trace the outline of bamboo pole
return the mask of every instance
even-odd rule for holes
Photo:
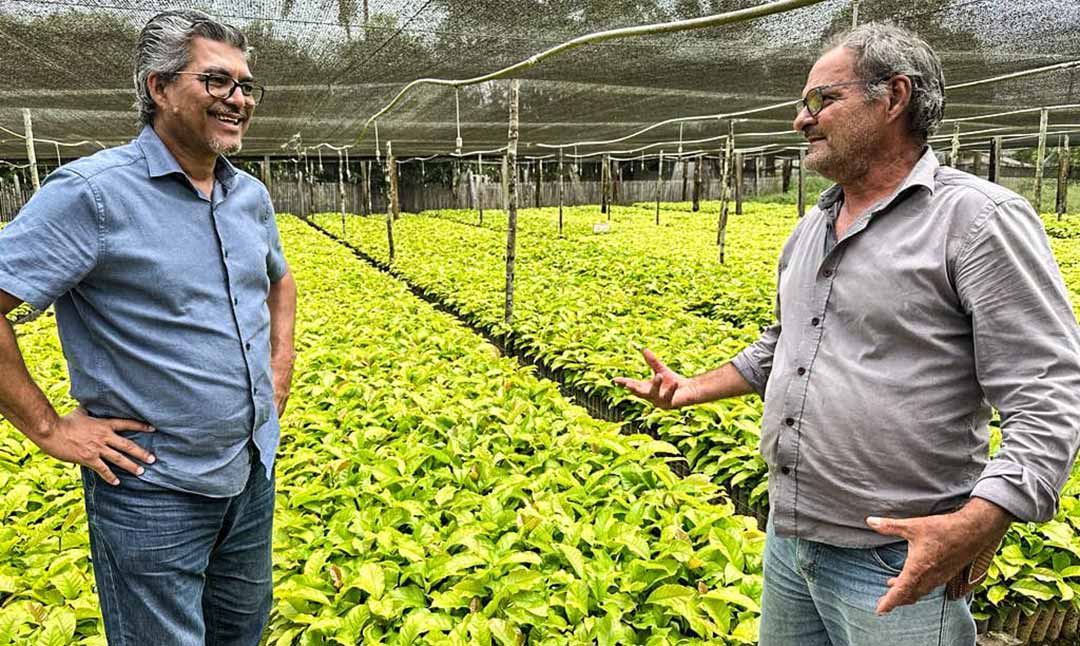
[[[694,180],[692,192],[692,212],[698,212],[700,209],[700,205],[702,181],[702,176],[703,156],[699,154],[696,158],[694,164]]]
[[[504,153],[502,160],[502,165],[501,169],[502,177],[502,200],[503,210],[507,211],[509,207],[509,176],[508,159],[507,154]]]
[[[261,164],[261,172],[262,180],[268,191],[271,190],[272,183],[270,159],[269,155],[264,155]]]
[[[959,160],[960,136],[960,126],[958,122],[954,127],[954,131],[951,144],[950,165],[954,168],[958,168]]]
[[[655,210],[655,222],[658,227],[660,224],[660,207],[662,183],[663,171],[663,151],[661,149],[658,164],[658,171],[656,183],[655,196],[656,207]]]
[[[685,157],[682,158],[682,188],[680,201],[683,202],[687,201],[688,179],[689,174],[688,159]]]
[[[755,163],[755,171],[754,192],[753,190],[754,197],[759,197],[761,193],[761,187],[763,179],[763,170],[762,157],[760,154],[754,157]]]
[[[535,208],[539,209],[542,205],[542,200],[541,196],[542,192],[542,184],[543,160],[537,160],[537,168],[535,184]]]
[[[721,204],[718,222],[717,240],[719,255],[719,262],[723,265],[725,261],[726,239],[726,230],[728,219],[729,202],[731,187],[731,177],[733,170],[734,156],[734,122],[729,122],[729,136],[725,146],[725,152],[723,158],[721,193]]]
[[[992,182],[999,182],[1000,178],[1000,166],[1002,146],[1002,140],[1000,136],[994,136],[990,142],[990,148],[988,164],[988,180]]]
[[[743,157],[741,152],[734,153],[735,175],[735,215],[742,215],[743,197],[744,193],[743,180]]]
[[[386,220],[389,262],[393,263],[395,255],[395,249],[393,233],[394,210],[393,207],[393,190],[391,186],[392,178],[396,173],[396,162],[393,155],[392,148],[392,142],[387,141],[387,155],[385,167],[385,178],[387,189],[387,207]]]
[[[40,189],[40,181],[38,171],[34,139],[31,113],[30,109],[23,109],[23,113],[25,133],[25,141],[31,181],[33,189],[35,193]]]
[[[1048,112],[1045,108],[1040,111],[1040,122],[1038,144],[1036,152],[1035,165],[1034,188],[1034,200],[1036,212],[1041,213],[1042,209],[1043,164],[1044,164],[1046,148],[1046,134],[1048,118]]]
[[[504,317],[504,323],[508,326],[512,326],[513,312],[514,280],[514,267],[516,251],[517,215],[517,179],[515,171],[511,176],[509,187],[508,223],[506,254],[506,279]],[[507,156],[509,165],[516,170],[516,164],[519,129],[519,96],[520,82],[517,78],[510,82],[509,129]]]
[[[346,238],[345,200],[346,194],[345,195],[344,173],[342,153],[339,149],[338,154],[338,183],[340,206],[340,214],[342,233],[342,238]]]
[[[806,151],[800,149],[799,154],[798,183],[798,192],[797,203],[798,217],[801,218],[805,215],[806,206],[805,183],[805,171],[804,171]]]
[[[558,231],[561,238],[563,231],[563,204],[564,204],[563,153],[562,149],[559,149],[558,162]]]
[[[790,189],[792,172],[792,160],[789,158],[783,158],[781,165],[781,172],[782,176],[781,181],[782,184],[780,192],[785,193]]]
[[[390,201],[392,208],[393,217],[396,221],[400,216],[399,188],[398,165],[396,163],[390,167],[391,172],[389,188],[390,194]],[[390,150],[388,145],[388,151]]]
[[[372,209],[372,204],[370,186],[370,161],[365,161],[360,164],[361,178],[361,196],[362,208],[364,211],[364,215],[371,215]]]
[[[296,178],[297,184],[297,192],[300,204],[299,216],[306,219],[308,214],[307,214],[305,202],[305,183],[304,179],[305,175],[305,166],[298,160],[297,167],[297,174]]]
[[[483,226],[483,184],[484,176],[482,168],[482,153],[477,156],[477,204],[479,219],[479,225]]]
[[[1058,153],[1059,158],[1058,179],[1056,197],[1056,212],[1059,220],[1067,210],[1068,206],[1068,184],[1070,160],[1070,141],[1068,135],[1064,135],[1059,142]]]
[[[609,171],[608,156],[604,155],[601,160],[600,173],[600,190],[601,194],[600,198],[601,206],[600,210],[601,214],[607,214],[610,221],[610,216],[607,203],[608,193]]]

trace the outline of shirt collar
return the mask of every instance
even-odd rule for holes
[[[931,146],[926,145],[920,158],[913,167],[906,178],[894,192],[872,209],[876,211],[892,205],[899,197],[908,193],[909,189],[919,186],[925,187],[932,196],[935,191],[934,180],[938,169],[940,165]],[[828,212],[838,204],[843,197],[843,191],[841,185],[835,184],[821,194],[817,205],[823,212]]]
[[[187,176],[171,152],[160,138],[151,125],[145,125],[139,135],[137,142],[146,159],[149,176],[155,178],[178,173]],[[227,191],[232,189],[236,180],[237,171],[230,161],[223,156],[219,155],[215,165],[215,177],[224,187]]]

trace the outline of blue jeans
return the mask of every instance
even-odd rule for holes
[[[83,467],[82,476],[90,533],[91,557],[109,646],[257,646],[267,624],[272,598],[272,529],[274,486],[255,459],[245,490],[233,498],[212,498],[161,488],[114,468],[121,484],[112,487],[91,471]]]
[[[764,558],[764,582],[759,646],[975,646],[976,630],[967,599],[947,600],[942,585],[914,604],[900,607],[881,617],[874,613],[879,599],[888,589],[886,581],[900,573],[907,556],[906,541],[865,549],[841,548],[804,540],[776,536],[769,522]]]

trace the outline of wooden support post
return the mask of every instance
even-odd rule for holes
[[[558,165],[558,232],[561,237],[563,233],[563,216],[564,194],[564,183],[563,174],[564,170],[563,163],[563,151],[561,147],[559,150]]]
[[[792,171],[792,160],[788,158],[784,158],[782,161],[781,169],[782,179],[781,193],[785,193],[790,190]]]
[[[392,172],[390,178],[390,197],[393,215],[395,220],[400,217],[399,186],[399,170],[396,160],[394,165],[390,167]]]
[[[371,161],[364,161],[360,164],[361,178],[361,205],[364,215],[371,215],[372,209],[370,185],[370,171]]]
[[[25,141],[31,181],[33,189],[35,193],[40,189],[40,182],[37,163],[32,123],[32,118],[30,109],[23,109],[23,113],[25,133]]]
[[[516,253],[517,213],[517,175],[515,171],[511,176],[509,188],[508,228],[507,235],[506,258],[506,282],[505,293],[504,322],[507,327],[512,326],[513,314],[514,280],[514,266]],[[510,86],[510,117],[507,155],[509,165],[516,170],[517,151],[519,131],[519,93],[520,83],[519,79],[512,79]]]
[[[537,167],[535,183],[535,208],[539,209],[542,205],[542,183],[543,161],[538,159],[537,162]]]
[[[958,122],[954,127],[954,131],[951,142],[950,165],[954,168],[959,168],[959,154],[960,138],[959,140],[960,126]]]
[[[389,263],[393,263],[395,255],[395,249],[393,233],[393,224],[395,217],[394,209],[393,182],[393,178],[396,174],[396,162],[392,150],[392,142],[387,141],[387,155],[385,169],[387,192],[387,210],[386,219]]]
[[[744,191],[743,182],[743,157],[741,152],[734,153],[735,175],[735,215],[741,215],[743,211],[742,207]]]
[[[981,151],[975,150],[972,155],[972,168],[971,173],[977,176],[981,174]]]
[[[1070,161],[1070,144],[1069,135],[1065,135],[1059,141],[1058,153],[1059,159],[1057,191],[1056,194],[1056,212],[1059,219],[1065,214],[1068,208],[1068,185]]]
[[[1002,142],[1001,137],[993,137],[990,142],[990,148],[988,164],[988,181],[1000,183],[1000,166],[1002,146]]]
[[[340,214],[342,233],[342,238],[346,239],[345,201],[344,166],[343,164],[342,153],[339,149],[338,154],[338,182],[340,206]]]
[[[502,160],[502,165],[501,169],[502,177],[502,206],[504,211],[508,211],[509,205],[509,178],[510,176],[508,164],[508,156],[504,153]]]
[[[734,150],[734,123],[729,121],[729,135],[725,145],[723,157],[721,191],[721,203],[718,221],[717,241],[719,261],[722,265],[725,261],[726,235],[729,209],[729,202],[732,185],[731,178],[734,170],[733,166],[735,157]]]
[[[801,149],[799,153],[798,184],[797,209],[799,219],[805,215],[806,207],[805,182],[805,159],[806,153],[805,149]]]
[[[264,155],[261,164],[261,173],[262,181],[269,192],[272,186],[271,164],[269,155]]]
[[[610,216],[608,208],[608,200],[609,165],[607,155],[603,155],[601,159],[600,174],[601,207],[600,212],[609,215],[608,219],[610,220]]]
[[[455,159],[452,163],[451,181],[454,203],[454,208],[459,209],[461,208],[460,182],[460,162]]]
[[[703,156],[699,153],[694,162],[694,180],[692,192],[692,212],[698,212],[700,208],[702,181],[702,176]]]
[[[759,153],[754,159],[755,177],[753,194],[755,198],[761,195],[761,186],[763,178],[763,170],[762,157]]]
[[[657,179],[656,181],[655,198],[656,205],[655,212],[655,222],[658,227],[660,224],[660,207],[663,171],[663,161],[664,155],[662,149],[659,155]]]
[[[305,167],[302,163],[298,161],[297,168],[297,174],[296,178],[297,182],[297,192],[299,200],[300,212],[298,213],[299,217],[307,219],[307,215],[305,200]]]
[[[484,177],[482,165],[482,154],[478,154],[477,165],[477,204],[479,219],[479,225],[483,226],[483,189]]]
[[[682,188],[680,201],[684,202],[687,200],[688,178],[689,173],[688,170],[688,159],[684,156],[682,159]],[[680,149],[680,156],[682,152]]]
[[[1046,134],[1048,118],[1048,110],[1044,107],[1040,112],[1040,123],[1038,143],[1035,160],[1034,193],[1034,205],[1037,213],[1042,213],[1042,195],[1043,173],[1043,166],[1045,158],[1046,144]]]

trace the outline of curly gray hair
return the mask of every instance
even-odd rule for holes
[[[218,21],[208,14],[197,10],[169,10],[153,16],[142,29],[135,51],[134,80],[136,95],[135,107],[138,112],[140,124],[151,125],[157,109],[147,84],[150,73],[156,73],[167,82],[171,82],[190,61],[189,47],[194,38],[200,37],[229,44],[249,55],[247,37],[236,27]]]
[[[908,107],[911,131],[925,142],[942,120],[945,106],[945,80],[940,60],[931,47],[921,38],[909,30],[891,23],[867,23],[835,35],[827,41],[822,53],[841,47],[851,50],[855,56],[854,71],[859,77],[874,82],[868,86],[867,101],[872,102],[884,96],[889,77],[901,74],[912,80],[912,94]]]

